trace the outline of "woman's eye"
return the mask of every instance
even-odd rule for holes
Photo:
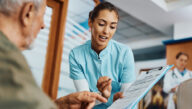
[[[99,23],[99,26],[104,26],[104,24]]]
[[[113,29],[117,28],[112,26],[109,28]]]

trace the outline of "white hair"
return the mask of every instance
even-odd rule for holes
[[[41,5],[43,0],[0,0],[0,13],[2,13],[6,15],[10,15],[16,11],[18,7],[20,7],[23,3],[32,2],[34,3],[36,11],[37,10],[38,10]]]

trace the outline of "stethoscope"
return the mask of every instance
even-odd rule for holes
[[[174,69],[173,71],[172,73],[172,77],[175,77],[177,80],[178,77],[175,73]],[[185,72],[187,72],[186,70]],[[183,74],[183,76],[184,76],[184,75]]]
[[[178,77],[175,73],[175,71],[173,69],[172,75],[173,79],[175,76],[176,80]]]

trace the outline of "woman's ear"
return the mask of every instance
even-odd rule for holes
[[[90,27],[91,29],[92,25],[92,22],[90,18],[88,21],[89,28]]]

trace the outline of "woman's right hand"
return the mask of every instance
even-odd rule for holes
[[[102,76],[104,77],[100,77],[97,82],[97,87],[100,92],[101,92],[103,97],[108,98],[110,97],[112,88],[111,84],[112,80],[106,76]]]
[[[116,92],[118,93],[114,94],[113,98],[113,102],[114,102],[119,99],[122,98],[123,98],[123,92]]]

